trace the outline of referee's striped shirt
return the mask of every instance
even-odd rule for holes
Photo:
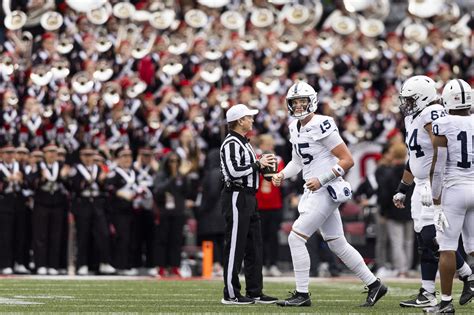
[[[225,181],[239,184],[247,188],[251,188],[257,190],[259,186],[259,173],[257,164],[255,164],[256,160],[256,155],[251,145],[246,138],[236,132],[231,130],[225,139],[221,146],[220,153],[221,170]]]

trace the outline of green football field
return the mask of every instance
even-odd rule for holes
[[[160,280],[47,280],[17,279],[0,279],[0,312],[19,313],[53,313],[79,312],[98,313],[198,313],[271,313],[366,314],[388,314],[401,313],[422,314],[422,310],[402,308],[398,306],[399,300],[417,292],[418,283],[388,282],[389,293],[371,309],[357,307],[365,298],[362,285],[355,280],[328,279],[310,283],[313,305],[306,308],[283,308],[271,305],[228,306],[220,304],[222,285],[221,281],[186,280],[182,281]],[[265,282],[265,290],[267,294],[284,298],[293,286],[291,282],[273,282]],[[456,281],[455,291],[456,313],[474,314],[474,303],[461,307],[458,303],[461,285]]]

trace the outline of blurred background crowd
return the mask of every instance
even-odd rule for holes
[[[243,103],[260,110],[250,139],[259,152],[274,151],[281,159],[281,167],[290,159],[291,148],[287,140],[289,120],[285,100],[287,90],[294,80],[306,80],[319,94],[318,112],[334,117],[356,160],[356,166],[347,176],[356,191],[356,199],[341,209],[348,238],[376,268],[404,276],[417,264],[413,239],[393,240],[384,225],[391,221],[405,224],[411,236],[409,212],[392,208],[391,201],[393,183],[387,183],[406,158],[402,148],[404,129],[398,106],[398,92],[403,81],[415,73],[433,77],[440,89],[450,78],[461,78],[474,85],[472,1],[430,0],[342,0],[338,1],[242,0],[159,0],[123,1],[105,0],[2,0],[0,32],[0,132],[4,165],[15,159],[26,168],[21,189],[22,210],[12,213],[0,208],[1,225],[11,227],[2,245],[11,248],[12,254],[0,262],[3,273],[37,271],[54,274],[68,265],[67,257],[75,257],[76,272],[87,274],[86,266],[104,273],[136,274],[139,267],[146,267],[153,276],[158,265],[160,275],[180,275],[181,256],[188,267],[198,263],[200,241],[214,241],[215,273],[219,275],[224,228],[219,205],[220,180],[218,148],[225,133],[225,110],[234,104]],[[263,180],[258,197],[265,245],[265,274],[277,276],[289,258],[284,235],[290,230],[300,192],[296,179],[279,190]],[[35,242],[42,237],[35,227],[34,212],[38,177],[43,176],[40,165],[50,151],[60,162],[63,200],[50,229],[61,226],[54,234],[59,238],[51,255],[61,256],[50,266],[29,266]],[[82,192],[73,183],[75,164],[84,162],[85,155],[105,174],[100,180],[100,214],[81,222],[81,209],[74,202]],[[116,211],[110,198],[114,183],[114,167],[131,168],[133,163],[137,177],[144,168],[150,177],[145,184],[136,186],[125,210]],[[338,275],[339,266],[317,234],[311,242],[314,275]],[[134,202],[141,198],[145,189],[150,193],[152,206]],[[79,237],[80,222],[90,224],[100,222],[100,227],[92,227]],[[71,239],[84,242],[82,249],[68,248]],[[413,254],[400,261],[398,251],[409,248]],[[21,238],[25,246],[16,252],[11,244]],[[1,195],[7,201],[9,192],[2,188]],[[8,176],[2,176],[4,187],[8,187]],[[36,245],[50,247],[52,242]]]

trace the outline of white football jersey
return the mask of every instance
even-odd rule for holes
[[[433,134],[447,137],[448,154],[444,177],[445,188],[459,183],[473,184],[474,180],[474,115],[466,116],[448,115],[433,122]]]
[[[428,179],[429,177],[433,154],[433,148],[430,136],[424,127],[439,118],[447,115],[442,105],[435,104],[426,107],[419,113],[405,117],[406,136],[405,141],[408,149],[410,169],[415,178],[423,180],[424,179]]]
[[[292,160],[299,164],[302,168],[304,181],[316,177],[328,171],[339,161],[320,141],[334,132],[338,132],[338,129],[333,118],[328,116],[320,115],[314,115],[312,119],[305,126],[298,129],[299,121],[297,120],[292,121],[289,126],[290,132],[290,141],[292,145]]]

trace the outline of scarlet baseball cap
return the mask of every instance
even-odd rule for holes
[[[246,105],[242,104],[236,104],[229,109],[226,114],[226,119],[228,123],[235,121],[243,117],[248,116],[253,116],[257,114],[259,110],[253,110],[249,109]]]

